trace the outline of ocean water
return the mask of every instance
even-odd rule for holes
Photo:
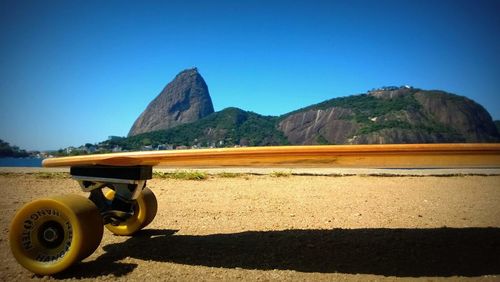
[[[34,158],[0,158],[0,167],[41,167],[42,159]]]

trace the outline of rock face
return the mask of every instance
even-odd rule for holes
[[[421,105],[425,114],[434,118],[436,122],[452,128],[460,134],[465,137],[465,141],[470,142],[491,142],[498,141],[499,136],[497,129],[488,112],[480,105],[468,98],[450,94],[442,91],[419,91],[414,95]]]
[[[320,109],[301,112],[292,115],[280,122],[279,128],[287,137],[291,144],[301,144],[344,143],[349,137],[354,135],[359,130],[359,126],[355,122],[351,120],[354,114],[351,110],[337,107],[333,107],[325,110]]]
[[[286,115],[278,122],[278,127],[292,144],[370,144],[403,143],[484,142],[500,142],[500,135],[488,112],[480,105],[465,97],[459,96],[441,91],[428,91],[406,87],[394,88],[389,89],[377,90],[368,93],[329,100]]]
[[[206,83],[196,68],[183,70],[175,77],[147,107],[141,115],[137,118],[129,132],[128,136],[132,136],[148,132],[168,129],[179,125],[196,121],[214,112],[212,101]]]

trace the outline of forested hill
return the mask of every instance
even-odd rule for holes
[[[204,118],[192,123],[180,125],[170,129],[146,133],[126,138],[113,138],[105,142],[109,148],[120,147],[125,150],[134,150],[150,146],[155,149],[162,146],[171,147],[185,146],[192,147],[222,147],[238,145],[247,146],[280,145],[289,143],[283,134],[277,128],[278,117],[265,116],[235,108],[228,108],[221,111],[213,113]]]

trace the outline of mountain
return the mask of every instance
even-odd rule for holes
[[[395,143],[427,143],[460,142],[498,142],[500,138],[498,131],[489,114],[482,106],[467,98],[442,91],[429,91],[408,87],[388,87],[371,91],[365,94],[356,95],[328,100],[318,104],[312,105],[285,115],[281,118],[277,126],[292,144],[372,144]]]
[[[161,92],[147,107],[137,119],[134,123],[129,132],[128,136],[132,136],[148,132],[168,129],[180,125],[196,121],[214,112],[212,101],[206,83],[196,68],[181,71]]]
[[[115,138],[101,143],[105,149],[139,150],[148,148],[188,146],[193,147],[224,147],[237,145],[246,146],[328,144],[373,144],[396,143],[444,143],[467,142],[500,142],[500,121],[493,122],[488,112],[480,105],[468,98],[438,90],[424,90],[408,86],[396,87],[383,87],[360,94],[332,99],[297,110],[281,116],[265,116],[235,108],[229,108],[214,113],[212,102],[206,84],[196,68],[180,72],[149,105],[132,126],[128,138]]]
[[[500,134],[500,120],[495,120],[494,122],[497,128],[497,130]]]
[[[394,143],[492,142],[500,141],[498,130],[487,111],[481,106],[468,98],[436,90],[429,91],[407,87],[390,87],[371,91],[367,93],[332,99],[277,117],[265,116],[235,108],[229,108],[211,114],[194,122],[177,126],[169,129],[140,134],[132,137],[108,141],[110,147],[117,146],[127,150],[137,150],[147,146],[156,147],[160,145],[203,147],[221,147],[237,145],[248,146],[320,144],[371,144]]]

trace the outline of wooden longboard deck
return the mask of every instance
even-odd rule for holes
[[[181,168],[206,167],[356,167],[379,168],[418,168],[451,167],[500,167],[500,144],[391,144],[389,145],[339,145],[317,146],[283,146],[207,149],[155,151],[117,153],[53,158],[43,160],[43,167],[80,166],[93,165],[132,166],[143,165]]]

